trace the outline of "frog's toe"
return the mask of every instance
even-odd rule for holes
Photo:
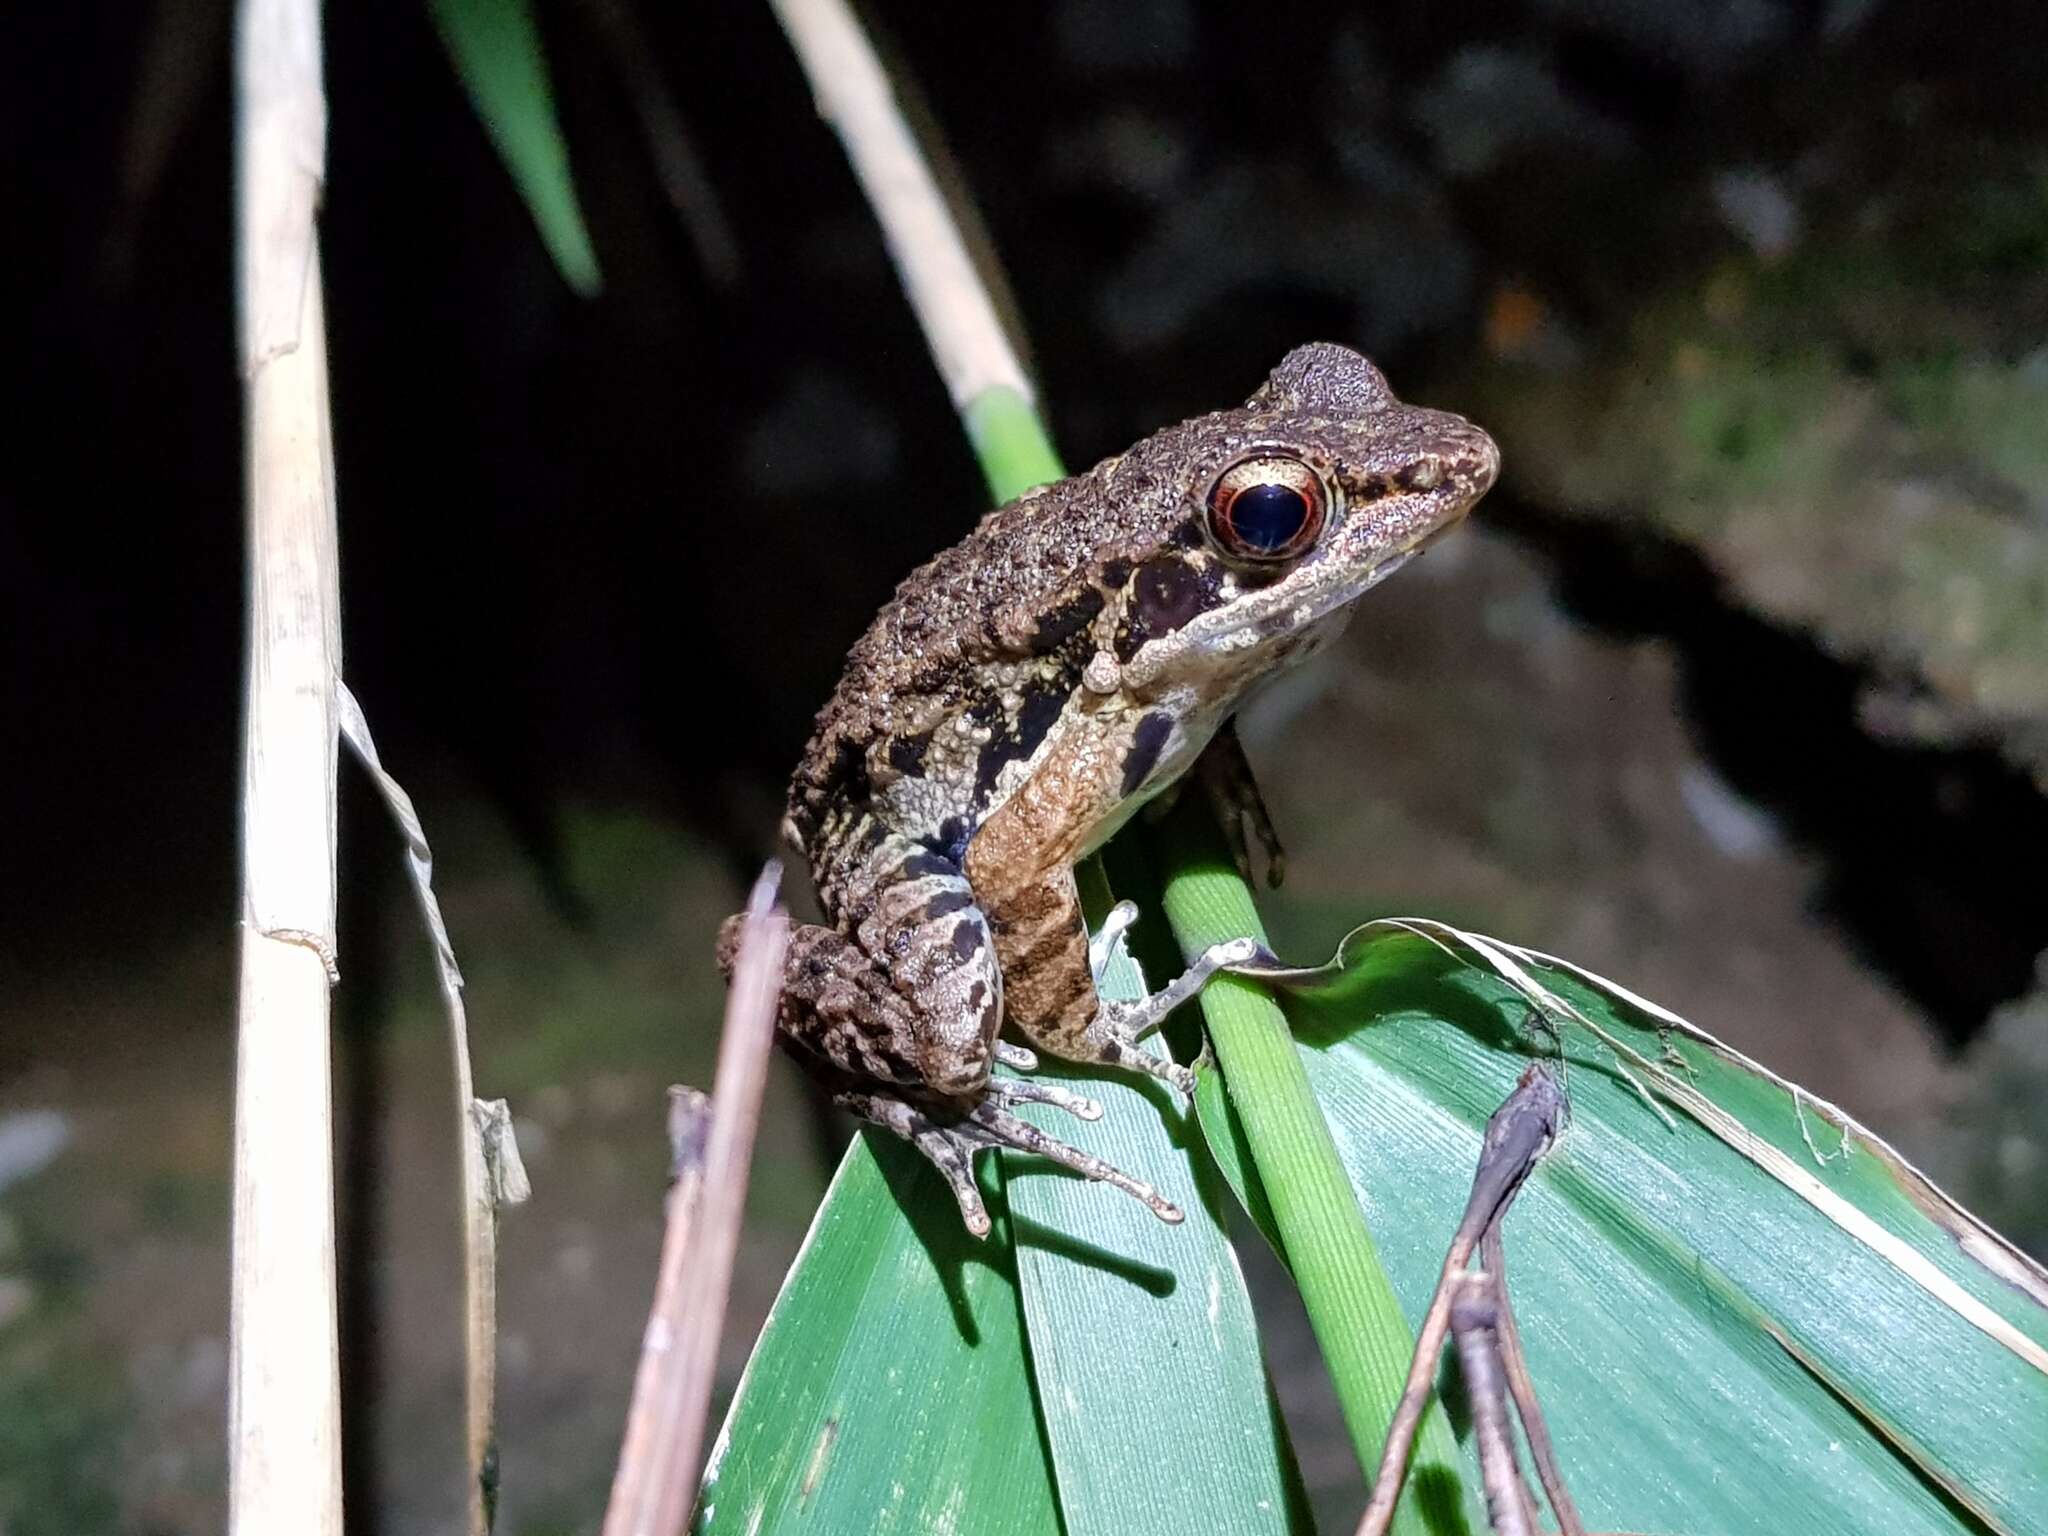
[[[1092,1121],[1100,1119],[1103,1112],[1098,1102],[1055,1085],[992,1077],[988,1086],[989,1095],[1002,1104],[1045,1103],[1064,1110],[1083,1120]]]
[[[1117,903],[1106,916],[1100,929],[1089,940],[1089,962],[1091,975],[1099,987],[1120,938],[1138,920],[1139,912],[1135,903],[1125,900]]]
[[[887,1129],[913,1145],[937,1168],[950,1187],[968,1232],[978,1238],[987,1237],[992,1223],[974,1176],[973,1157],[980,1148],[999,1144],[989,1133],[964,1121],[958,1128],[942,1125],[904,1101],[878,1094],[844,1093],[835,1096],[835,1102],[847,1111]]]
[[[980,1127],[1003,1146],[1038,1154],[1091,1180],[1107,1183],[1141,1201],[1161,1220],[1176,1225],[1184,1219],[1182,1211],[1147,1184],[1128,1175],[1102,1159],[1060,1141],[1013,1114],[992,1100],[985,1100],[968,1115],[968,1122]]]
[[[1038,1069],[1039,1059],[1036,1053],[1022,1047],[998,1040],[994,1046],[995,1059],[1000,1063],[1020,1072],[1033,1072]]]

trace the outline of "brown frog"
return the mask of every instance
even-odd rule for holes
[[[1458,416],[1401,404],[1371,362],[1342,346],[1318,343],[1293,350],[1245,405],[1169,427],[1085,473],[1038,489],[989,514],[966,539],[909,576],[854,648],[791,784],[785,837],[808,860],[829,926],[798,926],[789,947],[779,1022],[782,1041],[833,1089],[839,1104],[913,1142],[946,1176],[970,1232],[989,1230],[971,1160],[985,1146],[1030,1151],[1133,1194],[1168,1222],[1181,1213],[1149,1187],[1016,1116],[1015,1105],[1043,1102],[1093,1120],[1097,1105],[1062,1088],[991,1073],[996,1062],[1029,1071],[1036,1056],[998,1038],[1003,1026],[1052,1055],[1152,1074],[1191,1094],[1193,1074],[1136,1043],[1221,966],[1249,957],[1249,941],[1212,947],[1173,983],[1135,1003],[1101,998],[1096,983],[1114,937],[1135,913],[1123,905],[1092,945],[1077,893],[1073,865],[1202,759],[1204,781],[1225,795],[1238,842],[1249,823],[1277,874],[1278,853],[1228,722],[1251,688],[1330,643],[1360,596],[1463,517],[1495,480],[1498,450],[1485,433]],[[729,924],[720,948],[728,964],[737,931]]]

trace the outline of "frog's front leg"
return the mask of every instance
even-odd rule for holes
[[[1196,1084],[1191,1070],[1144,1049],[1139,1042],[1160,1026],[1175,1007],[1195,996],[1217,969],[1252,958],[1258,947],[1248,938],[1210,946],[1174,981],[1143,998],[1129,1002],[1101,997],[1099,985],[1116,937],[1137,915],[1134,905],[1122,902],[1109,916],[1100,939],[1091,945],[1072,869],[1054,870],[989,914],[1006,980],[1008,1018],[1027,1039],[1046,1051],[1066,1059],[1117,1066],[1159,1077],[1190,1098]]]
[[[1241,876],[1249,885],[1254,879],[1251,844],[1256,842],[1264,858],[1266,886],[1276,889],[1285,881],[1285,853],[1232,719],[1223,725],[1198,756],[1191,776],[1199,781],[1232,852]]]
[[[966,873],[992,929],[1004,981],[1007,1019],[1033,1044],[1066,1059],[1114,1065],[1160,1077],[1191,1098],[1195,1082],[1190,1070],[1145,1050],[1138,1044],[1218,969],[1251,958],[1257,946],[1247,938],[1210,947],[1173,983],[1136,1002],[1102,999],[1098,979],[1113,944],[1114,932],[1091,947],[1072,867],[1090,832],[1115,805],[1122,792],[1116,753],[1099,740],[1080,739],[1055,753],[979,830],[967,849]],[[1133,912],[1126,905],[1113,914],[1105,929],[1127,927]]]

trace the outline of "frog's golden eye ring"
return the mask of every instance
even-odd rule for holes
[[[1206,524],[1212,540],[1228,558],[1261,564],[1293,561],[1315,545],[1330,515],[1334,498],[1325,480],[1300,458],[1268,452],[1241,459],[1224,470],[1212,484],[1205,502]]]

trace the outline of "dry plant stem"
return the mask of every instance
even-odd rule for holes
[[[341,737],[372,777],[406,843],[408,875],[433,947],[450,1037],[463,1197],[461,1220],[465,1260],[465,1392],[468,1483],[468,1528],[472,1536],[485,1536],[494,1520],[498,1473],[495,1444],[496,1272],[495,1242],[499,1207],[525,1200],[530,1192],[511,1132],[510,1114],[503,1100],[482,1101],[475,1098],[461,977],[432,882],[432,854],[408,792],[382,766],[362,708],[344,682],[335,684]]]
[[[1494,1277],[1483,1270],[1457,1276],[1451,1288],[1449,1319],[1468,1396],[1490,1521],[1496,1536],[1537,1536],[1534,1511],[1517,1463],[1507,1403],[1507,1389],[1498,1346],[1498,1316]]]
[[[321,92],[318,6],[311,0],[243,0],[237,19],[237,241],[249,524],[249,639],[242,795],[243,894],[238,1017],[229,1417],[229,1529],[233,1536],[337,1536],[342,1531],[328,994],[334,972],[336,719],[333,686],[340,665],[339,594],[326,358],[314,219],[323,171],[325,107]]]
[[[1498,1220],[1483,1235],[1479,1249],[1481,1268],[1491,1276],[1497,1298],[1496,1321],[1499,1360],[1543,1488],[1563,1536],[1587,1536],[1556,1456],[1554,1444],[1539,1405],[1509,1297],[1505,1251]]]
[[[1008,387],[1029,401],[1035,395],[929,168],[896,103],[891,83],[845,0],[771,0],[810,82],[820,116],[834,127],[882,227],[895,264],[955,406],[962,410],[993,387]]]
[[[735,962],[702,1157],[700,1194],[686,1193],[692,1136],[686,1101],[678,1101],[670,1130],[680,1174],[669,1204],[660,1278],[645,1334],[625,1436],[602,1536],[678,1536],[695,1499],[708,1406],[774,1029],[788,932],[787,914],[775,903],[781,869],[771,862],[753,887]]]
[[[1357,1536],[1384,1536],[1390,1525],[1449,1326],[1452,1299],[1460,1276],[1485,1234],[1496,1226],[1534,1165],[1553,1142],[1565,1108],[1555,1077],[1539,1063],[1530,1065],[1515,1089],[1488,1121],[1467,1207],[1449,1246],[1437,1287],[1420,1330],[1406,1381],[1391,1422],[1366,1509],[1357,1528]]]
[[[711,1101],[695,1089],[676,1087],[670,1089],[671,1184],[666,1199],[666,1224],[655,1286],[603,1535],[616,1536],[652,1527],[674,1469],[669,1464],[681,1402],[689,1387],[673,1368],[675,1331],[687,1305],[684,1290],[688,1258],[704,1182],[704,1162]]]
[[[741,256],[730,223],[672,95],[654,61],[660,56],[629,0],[586,0],[586,5],[610,53],[628,103],[639,120],[657,178],[707,278],[719,291],[731,290],[741,277]]]

